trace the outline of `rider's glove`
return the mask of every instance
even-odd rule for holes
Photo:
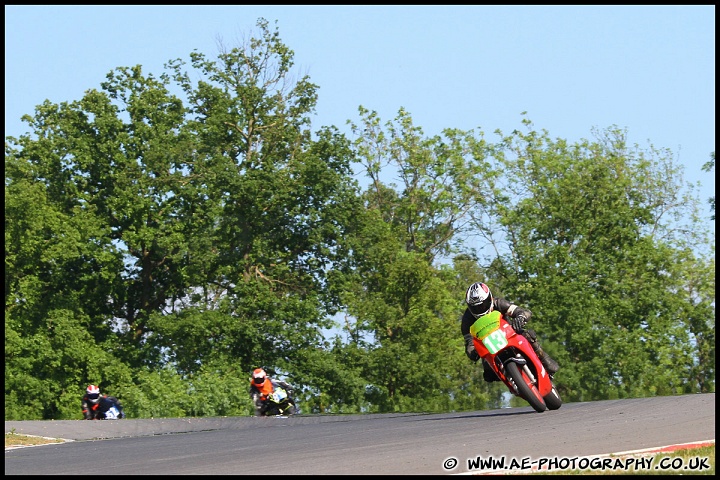
[[[510,323],[514,330],[519,333],[523,331],[527,321],[526,317],[523,315],[519,315],[515,318],[510,318]]]
[[[470,334],[465,334],[464,337],[466,349],[466,354],[471,361],[475,362],[480,359],[480,355],[477,352],[474,345],[472,335]]]

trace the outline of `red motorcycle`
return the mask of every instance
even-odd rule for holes
[[[562,405],[562,401],[553,382],[552,378],[547,372],[527,339],[522,335],[514,330],[499,311],[494,311],[480,317],[470,328],[476,350],[479,354],[491,367],[508,388],[512,394],[525,400],[538,412],[558,409]]]

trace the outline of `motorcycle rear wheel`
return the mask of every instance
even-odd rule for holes
[[[521,370],[515,362],[510,361],[505,366],[507,375],[513,380],[516,385],[520,395],[520,397],[527,401],[537,412],[541,413],[547,410],[547,405],[534,384],[530,380],[525,373]]]

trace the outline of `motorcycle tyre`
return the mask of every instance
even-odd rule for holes
[[[553,382],[552,389],[550,393],[544,397],[544,401],[549,411],[550,410],[555,410],[559,409],[562,405],[562,401]]]
[[[543,398],[540,394],[535,385],[531,383],[530,379],[525,375],[515,362],[510,361],[505,365],[506,373],[515,383],[519,392],[519,396],[525,400],[539,413],[541,413],[547,410],[547,406]]]
[[[283,415],[291,416],[297,413],[297,408],[295,404],[291,402],[285,410],[284,408],[284,412]]]
[[[289,402],[287,406],[281,410],[279,405],[275,404],[271,405],[261,416],[289,416],[295,414],[297,411],[297,407],[293,402]]]

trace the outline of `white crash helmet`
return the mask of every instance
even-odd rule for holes
[[[92,403],[94,403],[98,402],[100,395],[100,390],[98,386],[94,385],[89,385],[86,390],[86,396],[88,400]]]
[[[472,315],[476,318],[491,312],[493,308],[493,297],[487,285],[480,282],[475,282],[467,290],[465,300]]]

